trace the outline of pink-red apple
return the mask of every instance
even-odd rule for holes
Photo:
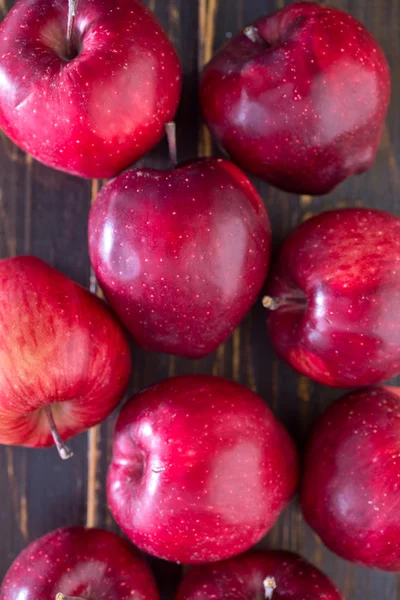
[[[247,177],[233,163],[220,159],[205,159],[187,164],[170,171],[146,169],[128,171],[103,187],[91,210],[89,225],[89,245],[92,264],[107,299],[137,343],[146,349],[196,358],[208,355],[227,339],[252,306],[261,290],[267,273],[270,251],[270,223],[262,201]]]
[[[97,529],[86,529],[82,527],[72,527],[54,531],[31,543],[16,559],[7,573],[0,590],[0,600],[69,600],[158,600],[159,597],[154,580],[149,568],[141,557],[138,551],[126,541],[112,533]]]
[[[390,378],[400,372],[400,218],[382,211],[362,209],[340,209],[323,213],[304,222],[291,233],[284,244],[267,289],[268,295],[264,300],[264,305],[273,310],[268,314],[268,327],[272,344],[281,356],[304,375],[327,385],[347,388],[374,384]]]
[[[194,567],[189,570],[179,588],[176,600],[279,600],[344,600],[329,578],[310,563],[298,555],[288,551],[269,551],[267,552],[253,552],[214,564]]]
[[[104,420],[120,401],[130,377],[130,352],[122,328],[103,302],[81,287],[37,258],[26,256],[0,260],[0,443],[36,447],[48,446],[56,442],[63,458],[68,457],[68,450],[61,442]]]
[[[343,558],[369,567],[392,571],[400,571],[400,388],[378,387],[358,391],[344,397],[330,407],[317,424],[307,450],[301,498],[303,513],[307,521],[331,550]]]
[[[206,67],[202,78],[200,98],[204,118],[216,140],[241,167],[282,189],[295,193],[325,194],[351,174],[364,172],[373,163],[379,143],[390,97],[390,76],[387,61],[378,43],[362,24],[346,13],[318,3],[299,2],[258,20],[237,35],[220,50]]]
[[[151,149],[163,136],[165,123],[173,118],[178,105],[181,87],[181,70],[175,50],[152,13],[137,0],[20,0],[0,25],[0,127],[19,147],[47,165],[79,176],[104,178],[117,175]]]
[[[239,384],[215,377],[203,375],[192,375],[169,379],[142,392],[125,405],[120,414],[116,427],[112,462],[109,469],[107,490],[109,506],[117,522],[128,536],[138,547],[151,554],[172,561],[186,563],[212,562],[235,555],[249,548],[264,536],[293,495],[297,485],[298,473],[297,453],[288,434],[259,396]]]

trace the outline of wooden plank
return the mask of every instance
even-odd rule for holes
[[[33,451],[0,447],[0,484],[3,494],[0,522],[2,538],[0,557],[0,577],[27,542],[57,526],[72,524],[98,525],[118,531],[106,505],[104,483],[111,450],[115,413],[106,423],[74,440],[75,459],[66,464],[60,462],[53,450]],[[94,201],[101,182],[88,182],[52,171],[27,157],[2,135],[0,141],[0,255],[9,256],[30,252],[39,256],[93,291],[98,291],[88,262],[86,224],[90,203]],[[129,394],[168,376],[193,372],[211,372],[237,380],[260,393],[286,425],[298,443],[303,447],[315,419],[340,393],[297,376],[274,355],[266,336],[263,309],[258,304],[229,340],[211,357],[196,361],[146,353],[133,347],[134,367]],[[400,87],[397,70],[400,51],[400,4],[398,0],[333,0],[330,4],[349,11],[372,30],[385,50],[394,73],[393,98],[382,143],[376,163],[368,173],[350,179],[325,198],[295,197],[276,190],[257,180],[253,181],[265,201],[273,226],[273,238],[275,251],[290,230],[300,221],[329,208],[341,206],[375,206],[400,214],[396,202],[400,189]],[[181,161],[199,155],[210,155],[217,150],[199,117],[197,90],[200,70],[216,49],[243,26],[261,15],[291,3],[283,0],[147,0],[147,4],[155,12],[176,46],[182,60],[184,75],[183,95],[177,118],[178,155]],[[298,505],[295,500],[259,547],[286,547],[303,553],[331,576],[350,600],[393,600],[400,596],[400,580],[396,575],[370,571],[350,565],[328,552],[302,520]],[[172,598],[181,573],[181,567],[151,559],[165,599]],[[163,168],[167,166],[167,149],[165,141],[139,162],[141,166]],[[0,18],[16,0],[0,0]]]
[[[33,161],[18,150],[2,134],[1,147],[0,204],[1,256],[13,256],[19,254],[34,253],[83,284],[87,282],[88,262],[81,250],[86,241],[87,197],[87,182],[56,173]],[[29,540],[55,527],[73,522],[81,523],[85,501],[82,482],[86,477],[86,464],[76,460],[62,466],[54,449],[37,451],[1,447],[0,452],[0,479],[4,501],[1,512],[2,551],[0,555],[0,570],[2,576],[11,560]],[[82,436],[71,443],[78,456],[86,453],[86,439]]]

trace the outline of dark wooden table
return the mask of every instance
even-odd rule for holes
[[[1,579],[11,562],[29,541],[57,527],[75,524],[104,527],[117,530],[106,504],[104,482],[110,455],[114,417],[107,422],[70,442],[76,456],[65,464],[60,461],[55,450],[33,450],[0,447],[0,575]],[[53,171],[32,160],[1,135],[0,154],[0,252],[3,257],[30,253],[40,257],[81,284],[96,289],[87,253],[87,221],[89,209],[102,182],[87,181]],[[228,342],[213,355],[201,361],[192,361],[151,354],[135,349],[132,392],[171,375],[194,372],[218,374],[241,382],[261,394],[288,428],[302,448],[315,418],[342,392],[318,385],[296,374],[273,354],[267,338],[262,307],[258,304]],[[392,103],[376,163],[368,173],[350,179],[325,198],[295,197],[256,181],[257,186],[265,202],[272,221],[275,247],[296,224],[312,215],[333,207],[356,206],[376,207],[400,214],[400,0],[333,0],[332,5],[348,11],[363,22],[375,35],[385,51],[392,69],[393,83]],[[213,152],[211,141],[198,116],[197,86],[201,67],[230,35],[257,17],[291,3],[277,0],[148,0],[147,4],[154,10],[176,46],[183,64],[184,86],[180,110],[177,117],[179,154],[180,160]],[[293,501],[260,547],[288,548],[300,552],[330,575],[349,600],[395,600],[400,597],[400,578],[394,574],[387,574],[356,567],[332,555],[303,522],[297,503]],[[180,573],[180,567],[152,560],[165,599],[172,598]],[[141,165],[163,167],[167,164],[167,146],[163,143],[141,161]],[[0,0],[0,11],[4,16],[15,0]]]

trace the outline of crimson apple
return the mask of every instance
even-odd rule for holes
[[[165,123],[173,118],[178,104],[181,88],[181,69],[174,49],[153,14],[138,0],[19,0],[0,26],[0,127],[17,145],[45,164],[79,176],[105,178],[118,174],[142,156],[158,142],[163,135]]]
[[[272,343],[279,354],[300,372],[313,379],[331,386],[344,387],[364,386],[380,382],[400,373],[400,218],[382,211],[362,209],[340,209],[323,213],[304,222],[291,233],[284,244],[270,282],[264,305],[273,310],[268,314],[268,327]]]
[[[212,562],[235,555],[247,549],[260,540],[272,526],[281,511],[294,494],[298,478],[297,452],[286,431],[259,396],[237,383],[207,375],[192,375],[172,378],[143,391],[124,406],[117,422],[113,448],[113,458],[108,472],[107,492],[110,509],[121,528],[138,547],[153,555],[172,561],[186,563]]]
[[[233,164],[225,160],[212,158],[191,162],[170,171],[148,169],[132,170],[124,173],[103,187],[91,210],[89,225],[89,246],[92,265],[107,299],[137,343],[147,349],[195,358],[207,356],[226,340],[250,309],[262,288],[268,268],[270,251],[270,223],[262,201],[247,177]]]
[[[207,599],[220,600],[260,600],[264,599],[283,600],[342,600],[342,597],[328,577],[310,563],[298,555],[287,551],[270,551],[266,552],[253,552],[214,564],[192,567],[185,576],[175,600],[203,600]]]
[[[62,441],[104,420],[120,401],[130,377],[130,351],[121,327],[102,301],[39,259],[27,256],[0,260],[0,443],[4,444],[41,447],[56,443],[62,458],[68,458],[69,452]]]
[[[115,534],[97,529],[86,529],[82,527],[72,527],[53,531],[30,544],[16,559],[7,573],[0,590],[0,600],[56,600],[101,600],[158,600],[159,596],[150,570],[135,548]]]
[[[305,518],[331,550],[343,558],[369,567],[392,571],[400,571],[400,388],[378,387],[357,391],[342,398],[330,407],[317,424],[307,450],[301,497],[302,508]]]
[[[386,58],[374,37],[354,18],[342,11],[313,2],[297,2],[271,15],[260,18],[233,38],[220,50],[206,67],[201,81],[200,98],[204,119],[218,142],[240,166],[280,188],[291,192],[309,194],[325,194],[351,174],[364,172],[374,161],[389,103],[390,93],[390,75]]]

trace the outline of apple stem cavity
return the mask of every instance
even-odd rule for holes
[[[265,596],[265,600],[272,600],[273,594],[277,586],[276,581],[273,577],[268,577],[263,581]]]
[[[243,32],[246,36],[249,39],[254,43],[265,43],[264,39],[263,39],[258,30],[256,27],[250,25],[243,30]]]
[[[165,126],[167,136],[169,151],[169,155],[171,167],[174,168],[177,166],[177,155],[176,132],[176,126],[175,122],[168,122]]]
[[[73,33],[75,22],[77,12],[78,0],[68,0],[68,12],[67,35],[67,56],[70,60],[74,55],[73,42]]]
[[[65,596],[64,594],[60,593],[58,593],[55,600],[85,600],[79,597],[75,597]]]
[[[73,453],[63,441],[57,429],[54,419],[52,411],[50,406],[46,406],[44,410],[49,424],[50,430],[59,454],[61,459],[66,460],[72,457]],[[57,596],[57,600],[62,600],[62,599]],[[63,596],[61,594],[62,598],[68,598]]]

